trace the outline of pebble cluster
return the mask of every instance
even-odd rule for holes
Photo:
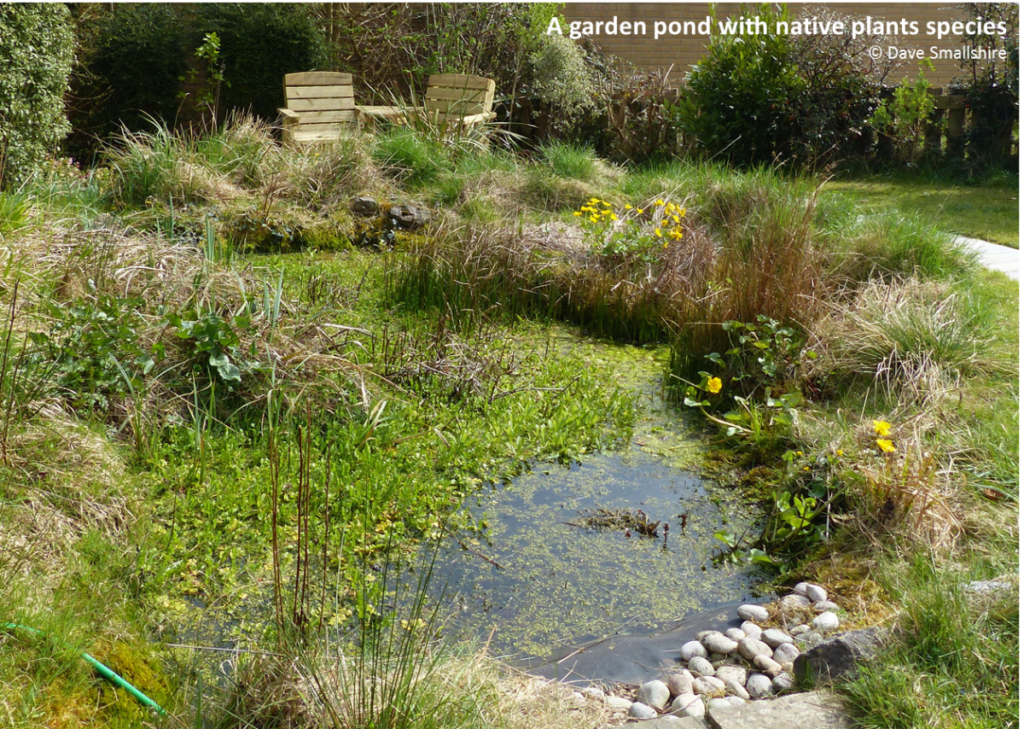
[[[744,621],[739,627],[724,631],[701,631],[694,640],[682,645],[680,652],[683,668],[642,684],[638,689],[634,700],[604,693],[599,687],[588,687],[581,692],[584,697],[602,701],[612,710],[627,711],[629,718],[652,719],[662,715],[703,719],[707,709],[719,705],[744,705],[747,701],[765,698],[794,688],[793,663],[801,652],[823,640],[825,634],[837,630],[841,621],[834,611],[838,607],[828,600],[827,592],[819,585],[800,583],[778,603],[783,615],[813,606],[817,616],[808,624],[800,624],[787,629],[762,628],[769,620],[769,612],[763,605],[745,604],[737,609],[738,617]]]

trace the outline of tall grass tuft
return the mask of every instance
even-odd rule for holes
[[[592,149],[588,147],[558,142],[553,142],[542,147],[539,151],[538,156],[542,163],[547,166],[560,178],[577,180],[583,182],[591,182],[597,177],[601,163]]]

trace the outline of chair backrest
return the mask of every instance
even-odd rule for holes
[[[284,78],[284,87],[287,108],[299,115],[299,125],[302,130],[311,132],[322,131],[326,132],[341,125],[355,123],[356,116],[352,74],[333,72],[302,72],[287,74]]]
[[[446,74],[437,74],[429,77],[425,100],[425,108],[428,113],[436,112],[447,117],[462,117],[491,112],[495,91],[495,82],[490,79],[474,76]]]

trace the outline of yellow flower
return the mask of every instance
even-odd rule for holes
[[[891,440],[883,438],[876,439],[876,443],[882,452],[887,453],[894,453],[896,449],[895,448]]]
[[[615,214],[613,213],[609,216],[612,221],[616,221],[618,220],[618,216]]]
[[[604,206],[607,207],[611,207],[609,203],[605,201],[601,201]]]
[[[599,217],[596,215],[591,215],[590,217],[590,221],[595,223],[599,222]]]
[[[654,231],[654,233],[658,238],[662,237],[662,233],[660,229],[658,228],[657,227]]]
[[[875,420],[873,423],[875,433],[884,438],[890,435],[891,428],[891,424],[883,420],[884,421]]]
[[[720,392],[722,388],[722,383],[721,378],[713,377],[708,380],[707,385],[708,391],[712,393],[712,394],[716,394]]]
[[[583,216],[581,215],[583,214],[581,211],[577,211],[572,214],[577,217]]]
[[[658,199],[655,204],[658,206],[664,206],[665,204],[663,200],[659,199]]]
[[[625,207],[626,210],[631,210],[633,209],[632,205],[628,204],[626,204]]]
[[[837,456],[841,457],[845,454],[844,453],[843,449],[838,449],[836,453],[837,453]]]

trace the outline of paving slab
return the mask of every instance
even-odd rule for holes
[[[701,720],[691,717],[685,717],[663,716],[656,719],[643,721],[625,725],[637,729],[707,729],[707,725]],[[603,729],[621,729],[622,725],[615,726],[609,725]]]
[[[707,716],[708,726],[712,729],[850,729],[852,724],[842,711],[841,701],[833,694],[822,691],[815,691],[788,695],[776,699],[749,702],[743,707],[710,709]]]
[[[953,236],[954,243],[964,248],[977,253],[979,262],[984,266],[990,269],[1002,272],[1010,278],[1016,280],[1020,280],[1020,251],[1015,249],[981,240],[960,236]]]

